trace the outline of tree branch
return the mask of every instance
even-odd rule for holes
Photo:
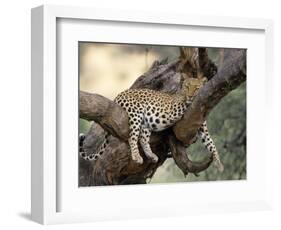
[[[186,111],[183,118],[172,128],[177,138],[184,143],[187,144],[191,143],[192,139],[196,134],[197,130],[204,121],[206,117],[213,107],[225,96],[231,91],[239,86],[243,82],[246,80],[246,50],[241,50],[225,49],[224,56],[222,64],[218,69],[218,73],[203,86],[200,90],[197,95],[192,104]]]
[[[193,173],[196,174],[208,168],[212,162],[212,156],[208,158],[202,162],[199,163],[190,161],[186,153],[186,148],[183,144],[183,143],[176,139],[174,135],[169,135],[169,143],[171,152],[177,166],[181,169],[185,176],[189,173]]]
[[[80,92],[80,117],[89,120],[95,121],[86,137],[84,144],[84,148],[87,153],[95,152],[103,139],[104,133],[104,129],[113,135],[109,139],[109,145],[102,158],[92,162],[92,173],[83,177],[84,179],[80,181],[80,186],[89,185],[128,184],[145,183],[146,179],[152,177],[157,168],[162,165],[169,156],[171,150],[175,162],[185,175],[189,172],[197,173],[208,168],[213,159],[209,158],[201,162],[192,162],[185,153],[185,149],[182,143],[190,143],[196,133],[197,129],[201,125],[212,108],[229,92],[241,84],[246,78],[246,50],[225,49],[223,53],[223,57],[219,64],[218,69],[208,56],[206,48],[181,48],[181,56],[177,60],[168,63],[167,61],[162,62],[156,61],[152,66],[149,71],[138,78],[134,83],[131,88],[148,88],[170,93],[174,93],[180,90],[183,75],[193,78],[195,73],[204,75],[210,80],[199,92],[192,104],[187,110],[182,120],[175,124],[173,128],[159,133],[153,133],[150,140],[150,144],[154,153],[160,158],[156,164],[149,161],[143,153],[142,148],[139,148],[144,161],[142,165],[137,164],[131,160],[129,147],[127,142],[128,134],[128,118],[126,113],[121,107],[110,100],[96,94],[91,94],[84,92]],[[80,162],[80,166],[86,165],[81,157]]]
[[[102,127],[113,135],[122,139],[127,140],[129,136],[128,133],[129,133],[128,118],[127,113],[119,105],[108,99],[100,95],[96,94],[91,94],[86,92],[80,91],[80,117],[87,120],[94,121],[101,125]]]

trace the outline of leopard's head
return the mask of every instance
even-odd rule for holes
[[[200,78],[189,78],[185,79],[182,86],[185,94],[186,101],[190,101],[190,103],[197,94],[199,89],[207,82],[207,78],[206,77],[202,77]]]

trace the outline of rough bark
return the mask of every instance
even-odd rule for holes
[[[154,153],[158,155],[159,160],[156,164],[149,161],[143,153],[141,147],[139,148],[144,161],[142,165],[137,164],[131,160],[129,147],[127,142],[128,132],[128,118],[126,113],[121,107],[110,100],[99,95],[80,92],[80,117],[94,122],[84,141],[84,148],[86,152],[95,152],[103,139],[105,130],[110,133],[109,144],[102,158],[90,163],[80,159],[80,186],[97,185],[130,184],[146,183],[147,179],[152,177],[158,167],[162,165],[169,156],[170,151],[175,162],[185,175],[189,173],[198,173],[208,168],[212,161],[211,156],[200,162],[191,162],[185,151],[184,144],[190,144],[197,130],[213,107],[229,92],[241,84],[246,78],[246,50],[225,49],[219,63],[218,70],[214,63],[209,59],[206,48],[181,48],[181,54],[179,59],[168,63],[167,61],[160,62],[156,61],[148,71],[137,79],[131,88],[147,88],[172,93],[177,92],[180,88],[183,77],[196,77],[200,75],[206,76],[209,80],[199,92],[192,104],[186,112],[183,118],[171,128],[162,132],[154,133],[151,137],[151,146]]]
[[[217,74],[206,83],[199,91],[197,96],[194,100],[192,104],[186,111],[183,118],[172,128],[177,138],[185,144],[189,144],[192,140],[196,133],[198,128],[204,121],[206,117],[213,107],[225,96],[231,91],[239,86],[243,82],[246,80],[246,50],[241,50],[225,49],[224,54],[219,66]]]
[[[113,135],[121,138],[124,140],[128,139],[128,134],[129,130],[127,113],[117,104],[110,100],[100,95],[96,94],[91,94],[86,92],[80,91],[80,117],[85,119],[94,121],[100,124],[102,127]]]

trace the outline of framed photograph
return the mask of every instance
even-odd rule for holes
[[[273,183],[271,167],[271,140],[267,133],[272,133],[273,95],[272,89],[273,81],[273,23],[269,20],[163,14],[148,12],[127,12],[86,8],[57,6],[40,6],[32,10],[32,198],[31,211],[33,220],[43,224],[48,224],[134,218],[157,217],[213,212],[264,210],[272,208],[271,196]]]

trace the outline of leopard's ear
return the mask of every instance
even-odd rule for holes
[[[189,82],[188,76],[184,73],[180,73],[180,85],[183,86],[185,85],[188,80]]]

